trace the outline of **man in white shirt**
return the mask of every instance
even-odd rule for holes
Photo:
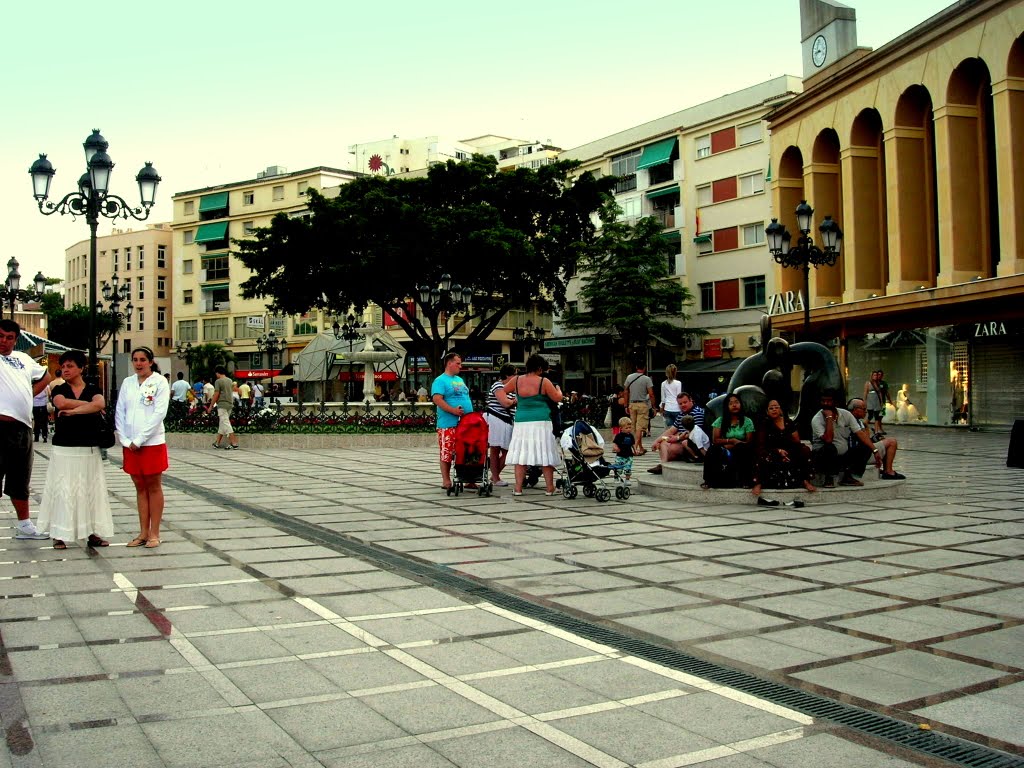
[[[171,384],[170,388],[173,401],[185,403],[188,390],[192,387],[188,382],[184,380],[184,373],[178,372],[176,381]]]
[[[48,540],[49,535],[38,530],[30,519],[28,495],[33,462],[32,415],[33,398],[45,389],[52,379],[48,370],[23,353],[14,350],[21,328],[14,320],[3,319],[0,323],[0,480],[3,492],[9,496],[18,518],[15,539]]]
[[[812,418],[812,453],[816,467],[825,477],[824,487],[834,487],[833,475],[842,473],[841,486],[860,486],[864,484],[859,478],[864,472],[868,458],[873,456],[876,467],[882,472],[882,478],[889,480],[906,479],[893,470],[893,462],[897,448],[896,441],[890,438],[880,441],[877,447],[871,440],[870,431],[863,421],[866,414],[865,402],[860,399],[854,399],[849,402],[850,410],[836,408],[832,394],[824,393],[821,397],[821,410]]]

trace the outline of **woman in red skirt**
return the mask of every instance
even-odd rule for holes
[[[115,415],[115,427],[123,447],[123,470],[131,476],[135,486],[140,523],[140,532],[127,546],[153,548],[160,546],[160,527],[164,506],[162,474],[168,467],[168,461],[163,421],[167,411],[170,398],[170,388],[154,360],[154,352],[145,346],[132,350],[132,364],[136,374],[124,380],[119,391]]]

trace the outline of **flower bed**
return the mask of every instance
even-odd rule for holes
[[[231,416],[232,427],[240,433],[291,434],[359,434],[397,432],[434,432],[436,422],[433,404],[408,404],[401,409],[393,404],[380,404],[381,409],[368,404],[358,408],[350,408],[345,403],[341,409],[328,408],[323,404],[308,406],[299,405],[295,410],[283,408],[281,404],[271,404],[258,409],[235,404]],[[218,421],[217,414],[197,408],[190,411],[185,404],[172,402],[164,422],[166,431],[178,433],[216,432]]]

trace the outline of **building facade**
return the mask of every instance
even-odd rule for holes
[[[815,226],[831,214],[846,234],[837,266],[813,271],[809,297],[813,335],[836,340],[852,393],[859,394],[871,370],[884,369],[897,405],[914,405],[898,416],[920,423],[989,427],[1008,427],[1024,398],[1024,99],[1024,4],[1018,0],[984,0],[955,4],[873,52],[856,47],[855,16],[822,0],[804,0],[802,11],[806,77],[803,94],[775,110],[770,119],[772,167],[778,169],[771,188],[776,217],[796,234],[795,207],[804,198],[816,209]],[[803,293],[799,270],[777,271],[778,293],[792,295]],[[802,327],[802,313],[782,311],[773,321],[777,329],[796,331]]]
[[[648,216],[656,217],[663,226],[663,236],[678,247],[669,258],[669,274],[689,289],[694,298],[686,327],[706,329],[707,336],[692,334],[684,348],[662,348],[652,352],[650,363],[655,369],[675,361],[687,387],[704,394],[719,386],[719,378],[727,376],[759,344],[758,322],[766,307],[766,297],[774,291],[774,274],[763,231],[771,213],[765,182],[770,172],[768,133],[764,117],[772,108],[792,98],[802,87],[799,78],[783,76],[626,130],[562,153],[562,158],[581,161],[581,170],[620,177],[615,190],[622,218],[631,221]],[[613,382],[614,374],[608,341],[600,333],[567,335],[556,328],[555,338],[545,343],[545,349],[564,351],[566,378],[580,381],[581,389],[603,393]],[[579,301],[580,277],[573,277],[568,292],[569,302]]]
[[[243,239],[258,227],[268,226],[276,214],[302,215],[307,209],[306,196],[309,189],[321,190],[349,182],[359,174],[327,167],[317,167],[289,173],[279,166],[271,166],[254,178],[175,194],[172,228],[174,254],[173,333],[174,347],[210,343],[224,344],[234,353],[240,378],[271,370],[270,378],[290,363],[292,352],[300,350],[316,335],[334,322],[317,311],[289,317],[269,315],[264,299],[242,299],[240,286],[251,274],[232,254],[232,240]],[[272,360],[258,349],[256,339],[271,331],[288,342],[285,349]],[[185,371],[185,362],[175,359],[175,369]]]
[[[389,139],[350,145],[347,150],[352,157],[353,168],[358,172],[388,175],[414,173],[425,170],[434,164],[468,159],[474,154],[488,155],[497,158],[500,169],[509,170],[518,167],[536,168],[556,160],[561,149],[548,143],[491,135],[486,135],[458,140],[435,136],[416,138],[402,138],[396,135]]]
[[[131,349],[140,346],[150,347],[163,370],[168,370],[173,338],[173,243],[171,224],[155,222],[140,230],[114,228],[111,234],[97,238],[97,296],[102,301],[102,286],[117,277],[119,284],[129,286],[128,299],[133,307],[132,318],[126,322],[117,337],[117,350],[112,337],[98,352],[102,355],[116,355],[119,372],[127,375]],[[89,306],[89,240],[83,240],[65,250],[64,304],[67,309],[76,304]],[[127,302],[121,304],[122,312]]]

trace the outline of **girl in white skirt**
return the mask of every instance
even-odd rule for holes
[[[54,549],[64,550],[68,540],[86,540],[90,547],[104,547],[110,544],[104,538],[113,534],[112,518],[98,440],[101,424],[100,413],[105,407],[104,397],[98,388],[83,381],[82,374],[87,360],[83,352],[70,349],[59,358],[64,383],[54,388],[51,393],[55,410],[55,430],[38,523],[50,531]]]
[[[559,403],[563,398],[559,388],[543,375],[547,368],[547,360],[536,354],[527,359],[525,368],[527,373],[510,378],[504,388],[496,393],[499,401],[506,407],[516,406],[515,419],[510,443],[506,458],[506,464],[513,464],[515,473],[514,496],[521,496],[523,484],[528,466],[540,465],[546,482],[546,496],[553,496],[555,492],[554,479],[554,467],[562,461],[559,448],[553,433],[550,402]]]

